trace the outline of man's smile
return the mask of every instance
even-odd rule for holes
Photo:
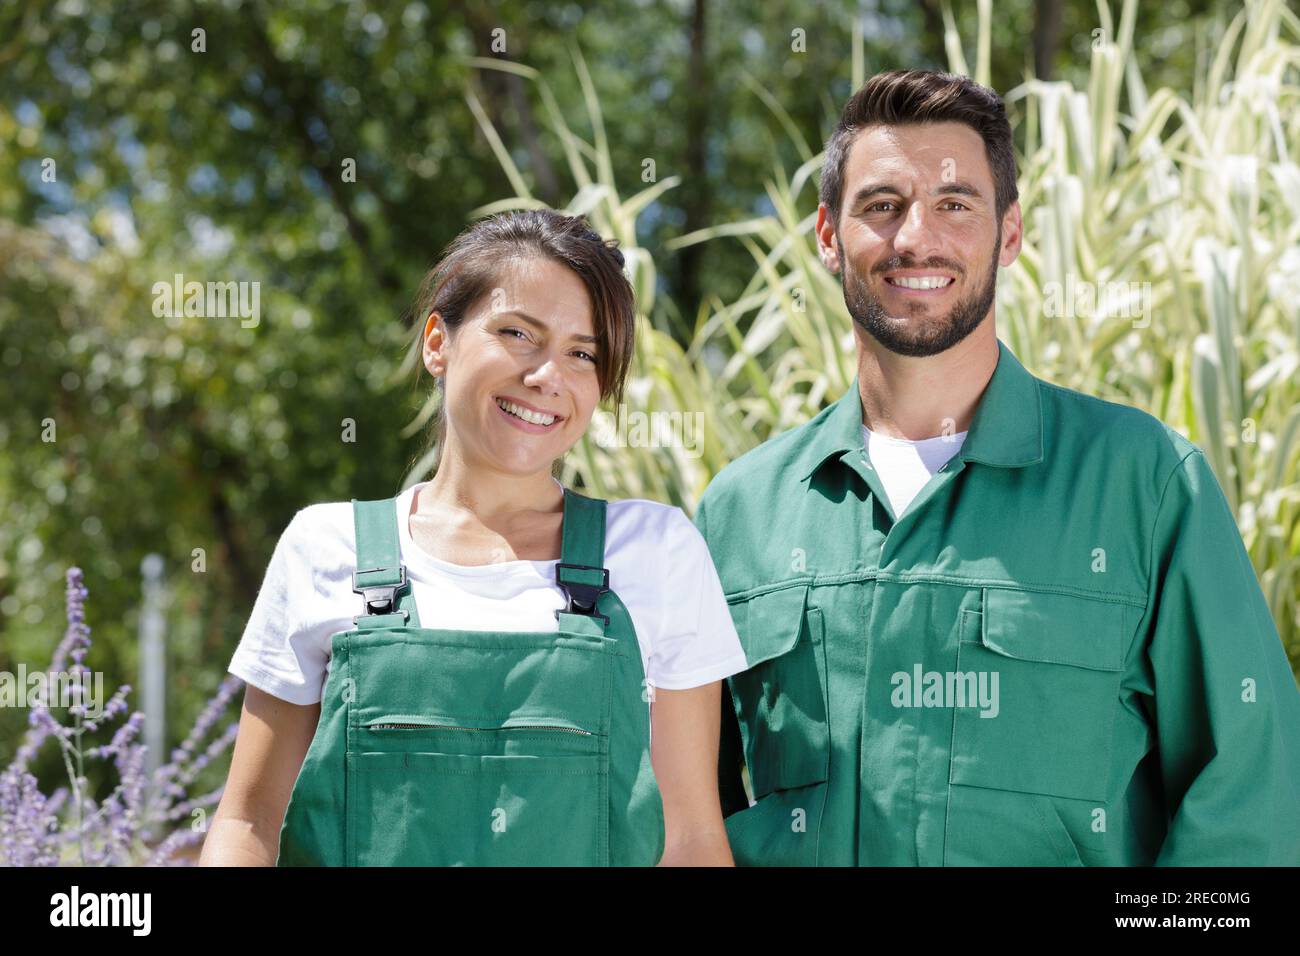
[[[884,282],[904,295],[914,295],[929,296],[941,294],[955,283],[955,279],[950,275],[935,273],[899,273],[886,274]]]

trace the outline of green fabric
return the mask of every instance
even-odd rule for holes
[[[391,612],[359,616],[356,628],[333,635],[331,666],[323,693],[320,721],[293,790],[281,833],[277,865],[293,865],[654,865],[663,852],[662,804],[650,761],[648,699],[635,629],[626,608],[612,590],[600,593],[596,610],[610,620],[558,610],[556,632],[497,632],[421,629],[408,584]],[[394,584],[401,578],[395,499],[354,503],[360,585]],[[561,563],[604,563],[605,502],[565,490]],[[582,572],[585,584],[604,576]]]
[[[738,734],[724,730],[720,776],[731,849],[741,865],[968,865],[1298,864],[1300,856],[1300,696],[1230,510],[1201,450],[1142,411],[1095,399],[1033,378],[999,341],[999,360],[962,447],[896,521],[863,447],[859,383],[811,421],[765,443],[723,469],[704,494],[695,519],[710,548],[751,668],[729,679]],[[743,754],[757,803],[749,808],[737,779]]]

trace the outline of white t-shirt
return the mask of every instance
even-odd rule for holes
[[[863,440],[872,466],[881,479],[896,520],[901,517],[911,502],[937,471],[959,451],[968,432],[964,431],[948,436],[941,436],[914,441],[896,438],[873,432],[863,424]]]
[[[611,587],[628,609],[635,628],[645,674],[653,687],[683,690],[716,681],[748,667],[706,542],[680,508],[640,498],[607,502],[605,562]],[[321,701],[329,662],[332,634],[354,628],[353,617],[362,611],[362,597],[352,591],[352,574],[356,567],[354,518],[351,502],[312,504],[296,513],[277,544],[246,627],[228,671],[271,695],[300,705]],[[516,560],[476,567],[451,564],[422,551],[412,540],[407,519],[418,484],[400,493],[397,504],[400,549],[422,628],[506,631],[556,631],[555,611],[567,602],[555,579],[556,561]]]

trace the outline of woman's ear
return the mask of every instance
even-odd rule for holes
[[[436,379],[446,374],[446,347],[448,343],[445,324],[437,311],[432,311],[427,318],[422,337],[422,356],[425,367]]]

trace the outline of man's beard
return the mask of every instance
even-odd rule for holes
[[[855,323],[887,349],[897,354],[916,357],[924,357],[942,353],[962,341],[973,332],[988,313],[995,297],[1001,231],[1000,226],[985,284],[970,296],[959,300],[946,315],[931,315],[931,307],[921,306],[901,320],[891,317],[870,287],[853,269],[836,237],[843,273],[843,288],[846,305]],[[891,266],[891,268],[914,268],[914,266]]]

